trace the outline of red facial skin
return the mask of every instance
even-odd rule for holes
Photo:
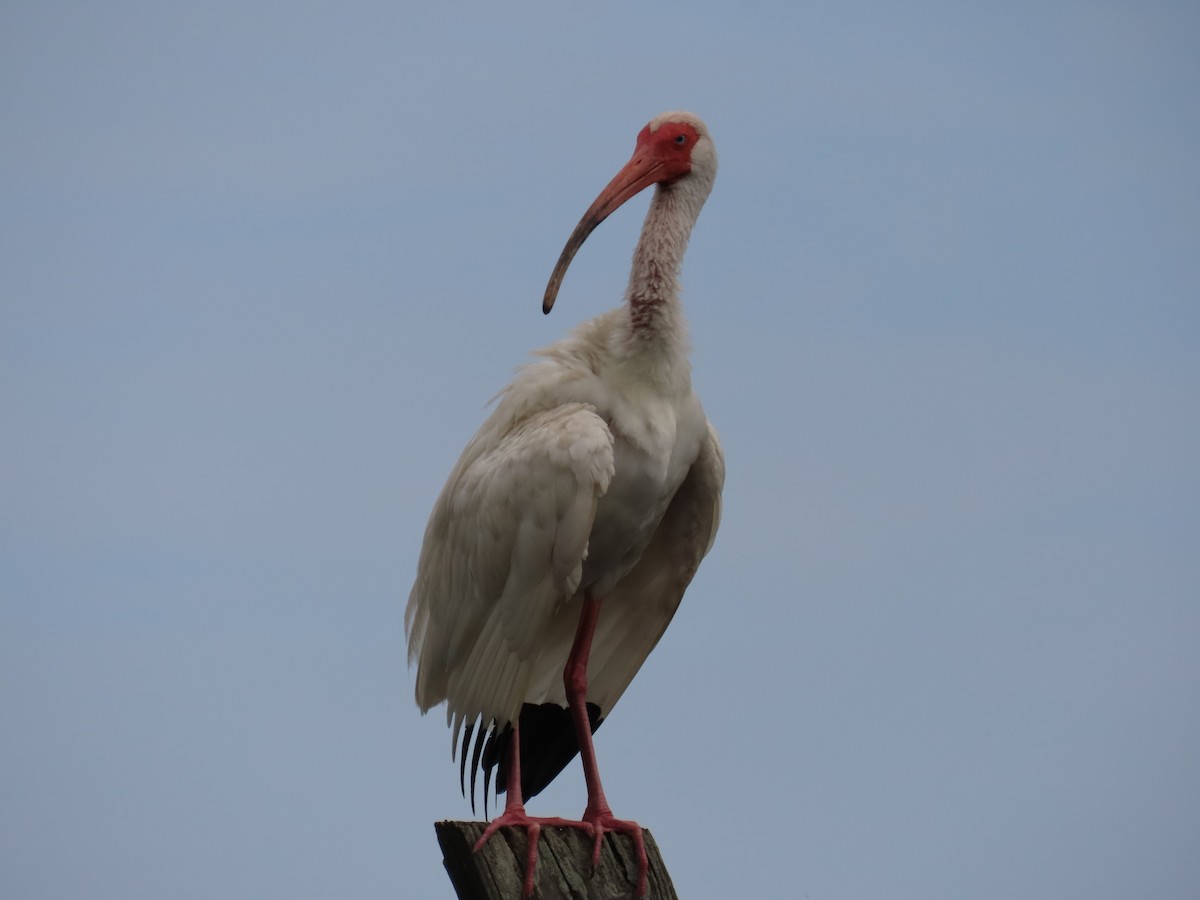
[[[691,124],[666,122],[652,133],[648,124],[639,134],[633,156],[602,191],[586,212],[565,245],[548,285],[542,309],[547,314],[553,306],[565,271],[579,248],[594,229],[609,215],[629,199],[652,184],[670,184],[691,171],[691,152],[700,136]]]

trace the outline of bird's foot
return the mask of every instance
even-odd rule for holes
[[[546,820],[528,816],[521,805],[507,807],[505,811],[492,820],[474,846],[473,852],[477,852],[503,827],[511,827],[522,828],[526,831],[527,839],[526,864],[522,897],[527,898],[533,897],[540,831]]]
[[[589,808],[580,821],[553,817],[530,817],[521,806],[507,808],[490,823],[474,846],[473,851],[477,852],[503,827],[512,827],[525,829],[527,837],[526,866],[523,887],[523,898],[533,897],[538,853],[538,842],[542,827],[563,827],[584,830],[593,838],[592,866],[599,864],[604,833],[609,832],[627,834],[634,840],[639,865],[638,878],[635,896],[642,897],[646,894],[648,867],[648,860],[641,826],[634,821],[615,819],[610,810],[594,811]]]
[[[635,896],[644,897],[647,888],[648,862],[642,828],[636,821],[616,819],[607,807],[596,809],[589,806],[581,820],[553,819],[539,819],[543,826],[570,827],[587,831],[593,838],[592,863],[594,867],[599,863],[604,833],[610,832],[628,835],[634,843],[638,861],[638,877]]]

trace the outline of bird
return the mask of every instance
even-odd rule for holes
[[[593,864],[598,862],[604,832],[630,835],[639,858],[638,897],[646,890],[647,859],[640,825],[614,817],[603,789],[592,738],[662,636],[718,531],[725,471],[724,451],[692,385],[689,342],[680,296],[680,271],[690,235],[714,183],[718,158],[708,128],[695,114],[673,110],[656,116],[638,133],[633,155],[587,209],[564,246],[543,296],[543,313],[551,312],[571,261],[596,226],[648,186],[655,188],[636,247],[623,304],[591,319],[520,367],[452,470],[429,518],[405,615],[409,664],[417,667],[415,695],[422,714],[444,702],[463,793],[469,764],[472,810],[478,772],[483,771],[485,810],[492,773],[506,803],[475,845],[476,852],[503,826],[523,827],[529,836],[523,894],[532,896],[541,826],[581,827],[593,837]],[[581,755],[588,800],[580,820],[528,816],[524,804],[549,784],[577,755]]]

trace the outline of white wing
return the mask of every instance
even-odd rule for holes
[[[445,700],[455,742],[462,722],[504,723],[516,719],[533,683],[544,681],[548,645],[561,643],[552,637],[566,632],[569,649],[571,615],[557,615],[577,589],[597,503],[613,478],[613,438],[605,421],[587,404],[573,403],[534,413],[516,422],[503,402],[467,447],[437,501],[428,525],[406,614],[410,661],[418,664],[416,698],[423,712]],[[563,648],[557,664],[559,678],[567,650]]]
[[[602,716],[609,713],[661,637],[673,617],[701,561],[713,544],[721,517],[721,496],[725,475],[725,460],[715,429],[710,424],[699,454],[636,566],[604,600],[589,661],[589,701],[599,705]]]

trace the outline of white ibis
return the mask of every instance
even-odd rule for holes
[[[483,770],[485,805],[493,768],[507,803],[476,844],[477,851],[501,826],[525,827],[529,845],[524,890],[531,895],[541,825],[582,827],[593,836],[596,862],[606,830],[631,835],[640,854],[639,897],[646,889],[646,857],[640,826],[613,816],[601,784],[592,738],[666,629],[718,528],[724,473],[723,451],[691,385],[687,336],[677,280],[691,230],[714,183],[718,158],[705,124],[691,113],[670,111],[655,118],[639,133],[634,154],[588,209],[566,243],[546,289],[543,310],[550,312],[570,261],[598,223],[649,185],[657,185],[633,258],[625,304],[584,323],[568,337],[536,353],[539,359],[521,369],[459,459],[431,513],[406,614],[409,660],[417,662],[416,700],[423,712],[445,701],[464,794],[469,750],[473,809],[477,771]],[[580,821],[530,817],[524,805],[580,753],[589,800]]]

